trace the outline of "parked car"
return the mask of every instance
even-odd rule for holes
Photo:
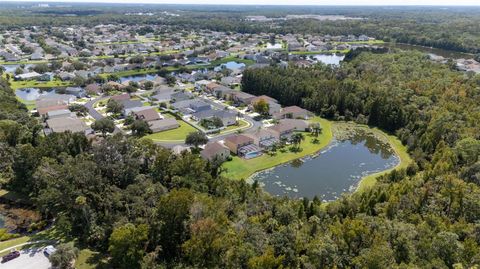
[[[45,247],[43,252],[44,252],[45,255],[49,256],[55,252],[56,250],[56,248],[54,246],[50,245]]]
[[[8,254],[4,256],[3,257],[1,262],[4,263],[14,259],[20,256],[20,252],[18,251],[13,251]]]

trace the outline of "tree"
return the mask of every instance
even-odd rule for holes
[[[208,138],[203,132],[199,131],[195,132],[192,132],[188,134],[185,140],[185,143],[188,145],[192,145],[194,146],[197,151],[199,146],[199,145],[203,145],[207,143],[208,142]]]
[[[114,121],[108,118],[103,118],[99,120],[96,120],[91,126],[94,131],[98,131],[102,133],[102,137],[103,135],[105,137],[107,133],[111,133],[115,130],[115,126]]]
[[[291,137],[291,140],[295,147],[297,151],[298,150],[301,148],[299,148],[300,144],[303,140],[305,140],[304,134],[296,132],[298,133],[294,133]]]
[[[49,71],[49,69],[48,65],[44,63],[40,63],[40,64],[35,65],[33,68],[34,71],[41,74],[45,73]]]
[[[144,84],[144,86],[145,90],[149,90],[153,89],[154,83],[151,81],[146,81]]]
[[[120,80],[119,76],[115,74],[109,74],[107,77],[107,81],[112,81],[116,82]]]
[[[132,268],[140,268],[140,263],[143,258],[147,244],[149,230],[148,225],[144,224],[136,225],[129,223],[122,226],[115,228],[110,236],[108,250],[112,258],[112,263],[115,268],[123,268],[127,269]]]
[[[322,131],[322,127],[321,129],[320,123],[311,123],[310,126],[311,133],[312,133],[314,137],[318,137],[321,133]]]
[[[109,113],[115,114],[119,114],[123,111],[124,105],[119,102],[113,99],[109,99],[109,100],[107,103],[106,112]]]
[[[264,116],[269,114],[269,104],[263,99],[261,99],[259,100],[253,104],[253,107],[254,111]]]
[[[134,136],[141,137],[149,133],[153,133],[152,132],[149,125],[146,121],[142,120],[136,120],[131,124],[130,128],[132,131],[132,133]]]
[[[61,244],[57,246],[56,251],[49,256],[49,260],[54,267],[61,269],[67,269],[74,268],[74,260],[78,257],[79,251],[73,244],[74,243],[67,243],[65,244]]]

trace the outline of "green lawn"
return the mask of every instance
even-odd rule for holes
[[[184,121],[182,120],[177,120],[180,125],[180,127],[175,129],[165,131],[148,135],[143,138],[146,138],[151,139],[156,142],[176,142],[185,141],[186,136],[190,133],[193,132],[197,131],[197,129],[193,127]]]
[[[311,143],[312,137],[308,134],[305,135],[305,140],[301,144],[302,152],[293,152],[287,151],[283,153],[278,150],[276,155],[272,156],[265,154],[259,157],[248,160],[235,156],[232,161],[225,162],[223,166],[226,170],[224,174],[225,177],[233,179],[245,179],[254,173],[263,170],[309,155],[313,154],[319,151],[330,143],[333,137],[332,130],[332,122],[316,117],[310,120],[312,122],[320,122],[322,129],[322,133],[318,138],[320,142],[316,144]]]
[[[244,128],[250,125],[249,124],[246,120],[241,119],[238,121],[238,125],[232,125],[227,127],[220,132],[223,133],[229,132],[233,130],[239,130]]]

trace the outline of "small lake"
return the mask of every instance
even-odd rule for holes
[[[466,53],[458,52],[442,49],[433,48],[421,46],[407,44],[399,43],[386,43],[382,46],[390,48],[397,48],[403,50],[415,50],[430,54],[447,58],[457,59],[464,58],[468,59],[474,57],[474,55]]]
[[[138,82],[144,80],[153,80],[158,76],[153,74],[146,74],[144,75],[138,75],[130,76],[120,77],[120,82],[122,83],[126,81],[131,81]]]
[[[17,68],[21,66],[18,64],[3,64],[5,65],[1,65],[5,68],[5,72],[8,73],[14,73]],[[32,64],[26,64],[24,68],[26,71],[29,68],[35,66]]]
[[[294,161],[289,164],[282,165],[256,174],[250,178],[251,181],[256,180],[263,186],[264,190],[275,196],[287,196],[293,198],[298,198],[307,197],[311,199],[317,195],[321,200],[328,201],[334,200],[340,197],[342,193],[350,192],[354,191],[361,178],[367,175],[392,168],[399,163],[399,159],[394,153],[388,144],[384,144],[371,135],[357,134],[347,140],[341,141],[334,141],[316,157],[310,157]]]
[[[340,63],[345,57],[345,55],[341,54],[318,54],[314,55],[310,55],[309,57],[314,60],[318,62],[321,62],[328,65],[340,65]]]
[[[214,68],[214,71],[219,71],[223,68],[227,68],[232,70],[237,69],[238,69],[242,68],[246,66],[244,63],[239,63],[234,61],[230,61],[230,62],[225,63],[218,66]]]
[[[48,90],[36,88],[24,88],[20,89],[17,89],[15,92],[16,96],[26,101],[34,101],[43,96],[47,95],[51,93],[55,93],[55,89],[48,89]]]

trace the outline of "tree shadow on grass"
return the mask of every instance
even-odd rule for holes
[[[111,269],[113,268],[109,263],[106,255],[105,255],[101,253],[94,253],[89,257],[87,258],[86,263],[90,265],[94,265],[94,268],[97,269]]]

